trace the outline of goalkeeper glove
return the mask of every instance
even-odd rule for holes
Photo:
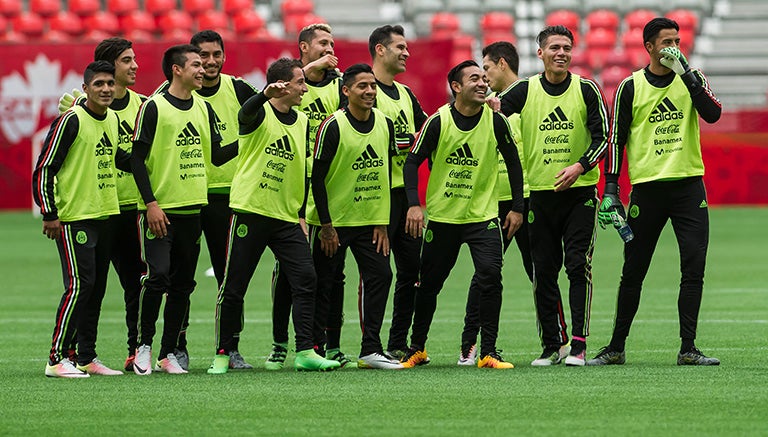
[[[83,93],[83,92],[77,89],[73,89],[71,94],[65,93],[60,97],[58,107],[60,115],[65,112],[73,106],[75,102]]]
[[[660,61],[662,65],[672,70],[677,74],[681,76],[685,74],[690,69],[685,55],[676,47],[666,47],[660,51],[662,57]]]
[[[626,218],[626,214],[623,205],[620,200],[619,195],[619,188],[617,183],[613,182],[606,182],[604,192],[598,213],[598,220],[601,227],[605,229],[607,225],[616,225]],[[616,216],[621,217],[621,221]]]

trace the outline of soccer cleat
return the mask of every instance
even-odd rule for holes
[[[85,372],[91,375],[103,375],[108,376],[123,375],[122,371],[112,369],[103,364],[98,358],[94,358],[91,362],[83,366],[78,364],[77,367],[78,370]]]
[[[588,366],[611,365],[621,365],[625,363],[626,356],[625,351],[617,351],[613,349],[609,345],[602,348],[596,356],[592,359],[587,361],[586,364]]]
[[[189,372],[182,368],[178,361],[174,353],[169,353],[165,358],[156,362],[154,370],[171,374],[185,374]]]
[[[585,341],[581,340],[574,340],[571,344],[570,352],[565,359],[566,366],[584,366],[586,362],[585,360],[586,352],[586,345]]]
[[[138,375],[148,375],[152,373],[151,362],[151,346],[147,345],[141,345],[137,348],[133,364],[133,368],[134,372]]]
[[[237,350],[229,352],[229,368],[231,369],[238,370],[253,369],[253,366],[246,362],[242,356]]]
[[[477,350],[476,345],[462,345],[462,348],[457,364],[461,366],[474,366],[477,362]]]
[[[267,358],[264,364],[265,369],[270,370],[281,370],[284,366],[288,350],[283,344],[273,343],[272,350],[270,354]]]
[[[412,346],[407,352],[405,356],[400,360],[404,368],[412,368],[418,365],[424,365],[430,362],[425,350],[419,350]]]
[[[294,362],[294,366],[297,371],[330,371],[341,367],[341,364],[337,361],[327,359],[322,357],[315,352],[314,349],[308,349],[303,351],[297,352]]]
[[[345,354],[335,347],[334,349],[328,349],[326,352],[325,358],[331,360],[339,362],[342,368],[352,362],[349,358],[347,358]]]
[[[680,352],[678,353],[677,364],[680,365],[716,366],[720,364],[720,360],[716,358],[712,357],[707,357],[699,350],[695,346],[688,351],[684,353]]]
[[[86,378],[90,376],[89,374],[76,368],[72,361],[67,358],[64,358],[58,363],[52,365],[46,363],[45,374],[48,377],[71,378]]]
[[[499,353],[500,352],[493,352],[486,355],[480,359],[477,363],[477,368],[509,369],[515,368],[512,363],[504,361]]]
[[[215,357],[212,364],[207,371],[208,374],[222,374],[227,373],[230,365],[230,360],[231,358],[229,354],[218,353]]]
[[[405,356],[406,352],[405,350],[397,349],[392,349],[394,350],[389,350],[384,353],[385,356],[390,359],[400,361],[401,358]]]
[[[188,352],[186,348],[182,349],[175,348],[173,353],[177,361],[181,368],[188,372],[189,369],[189,356]]]
[[[540,357],[531,362],[531,365],[536,367],[556,365],[569,355],[571,348],[570,344],[566,344],[561,346],[551,346],[545,347]]]
[[[134,370],[133,364],[134,362],[135,356],[136,355],[132,354],[126,358],[124,366],[125,371],[129,372],[133,372]]]
[[[357,362],[357,367],[363,369],[385,369],[389,370],[396,369],[401,369],[405,368],[403,363],[388,358],[380,353],[373,353],[360,357]]]

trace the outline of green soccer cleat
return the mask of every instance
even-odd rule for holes
[[[273,343],[272,350],[270,354],[267,358],[264,364],[265,369],[273,371],[281,370],[284,366],[288,350],[287,349],[287,343]]]
[[[327,359],[320,356],[312,349],[297,352],[294,362],[294,366],[297,371],[327,371],[334,370],[342,366],[338,361],[336,361]]]
[[[214,359],[210,367],[207,371],[208,374],[223,374],[228,372],[229,366],[230,356],[227,354],[217,354]]]
[[[326,351],[325,358],[331,360],[336,361],[340,363],[341,367],[345,367],[348,364],[352,362],[349,358],[347,358],[345,354],[335,347],[334,349],[330,349]]]

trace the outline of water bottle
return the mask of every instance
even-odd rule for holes
[[[619,214],[613,214],[613,225],[617,230],[620,236],[625,243],[631,241],[634,237],[633,232],[628,224],[623,217]]]

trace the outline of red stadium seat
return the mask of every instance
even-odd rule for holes
[[[107,0],[107,10],[115,15],[119,17],[127,14],[135,10],[139,10],[139,4],[138,0]]]
[[[0,14],[0,35],[4,35],[6,32],[8,26],[7,25],[8,23],[6,19],[3,15]]]
[[[41,41],[48,43],[58,44],[63,43],[68,43],[72,42],[73,38],[71,35],[65,32],[57,30],[47,30],[43,35]]]
[[[480,26],[483,32],[514,32],[514,18],[510,14],[503,12],[489,12],[482,16],[480,22]]]
[[[101,4],[99,0],[68,0],[68,7],[69,11],[81,17],[91,15],[101,10]]]
[[[144,30],[136,29],[131,31],[124,33],[124,37],[129,40],[135,43],[139,43],[152,42],[154,39],[152,34]]]
[[[646,9],[637,9],[626,14],[624,18],[624,22],[627,29],[638,29],[642,30],[649,21],[657,16],[656,12]]]
[[[632,74],[632,70],[628,68],[617,66],[613,66],[603,70],[600,75],[602,85],[605,87],[611,87],[615,88],[624,79]]]
[[[454,45],[450,60],[450,65],[456,65],[465,60],[473,59],[473,55],[474,37],[466,34],[459,33],[453,36]]]
[[[101,30],[95,29],[86,32],[84,36],[81,39],[82,42],[91,43],[98,43],[110,37],[114,36],[114,34],[105,32]]]
[[[606,9],[600,9],[590,12],[585,18],[587,24],[588,24],[590,31],[597,29],[607,29],[616,32],[620,23],[620,18],[614,11]]]
[[[76,36],[81,35],[84,31],[84,29],[81,18],[73,12],[61,11],[56,15],[47,19],[49,32],[54,31],[62,32],[72,36]]]
[[[278,39],[273,35],[264,27],[253,32],[247,33],[243,35],[243,39],[247,40],[264,41],[274,41]],[[318,22],[323,22],[324,20],[318,21],[313,21],[313,23]]]
[[[60,0],[29,0],[28,6],[29,8],[29,12],[33,12],[42,17],[49,17],[54,15],[58,13],[62,8]]]
[[[24,12],[12,19],[12,29],[20,33],[29,39],[33,39],[41,37],[44,31],[44,22],[42,18],[36,14],[31,12]]]
[[[585,50],[576,49],[571,52],[572,57],[571,58],[571,65],[570,63],[571,68],[576,67],[582,67],[588,70],[589,66],[589,61],[588,56]]]
[[[576,74],[582,77],[588,78],[592,78],[593,76],[593,72],[587,66],[575,65],[570,65],[569,70],[572,74]]]
[[[0,14],[6,18],[12,18],[20,15],[23,10],[22,0],[0,0]]]
[[[173,30],[189,31],[192,29],[193,23],[192,17],[185,11],[173,9],[157,16],[156,21],[157,29],[165,35],[173,35]]]
[[[206,12],[206,11],[215,10],[215,4],[214,0],[182,0],[182,9],[188,13],[193,16]]]
[[[434,38],[452,38],[456,36],[462,37],[467,35],[458,35],[460,27],[460,22],[458,16],[449,12],[437,12],[432,17],[430,21],[431,36]]]
[[[27,42],[27,38],[22,34],[18,32],[12,31],[8,31],[4,33],[5,34],[0,33],[0,43],[17,44],[22,44]]]
[[[309,25],[317,23],[327,23],[328,21],[321,17],[313,13],[310,13],[295,17],[295,21],[294,21],[296,28],[296,33],[300,32],[300,30]],[[260,32],[260,29],[265,29],[263,26],[255,32],[255,36],[259,39],[267,36],[265,35],[269,33]],[[249,32],[247,33],[253,34],[253,32]]]
[[[233,27],[236,34],[243,35],[256,31],[265,26],[265,21],[258,13],[253,10],[244,10],[233,17]]]
[[[214,30],[220,33],[222,30],[229,29],[229,19],[226,13],[218,10],[210,10],[197,15],[195,18],[198,30],[204,30],[209,29]]]
[[[586,49],[589,67],[594,71],[602,69],[606,58],[612,53],[616,42],[616,35],[614,31],[604,28],[597,28],[589,32],[586,36]]]
[[[507,31],[508,32],[500,31],[493,31],[489,32],[483,32],[483,46],[486,46],[494,42],[501,41],[509,42],[515,45],[516,41],[516,36],[514,33]]]
[[[168,11],[177,9],[177,4],[176,0],[144,0],[145,10],[154,16],[160,15]]]
[[[623,47],[618,47],[613,50],[605,59],[603,63],[603,69],[607,69],[616,66],[621,67],[627,69],[632,69],[634,66],[634,64]]]
[[[281,11],[283,16],[290,15],[303,15],[312,13],[314,10],[314,3],[310,0],[284,0],[281,6]]]
[[[232,16],[241,11],[245,10],[249,10],[253,9],[253,4],[252,0],[222,0],[222,6],[223,10],[227,15]]]
[[[692,29],[685,29],[681,27],[678,33],[680,40],[680,47],[681,51],[688,56],[693,50],[694,45],[695,41],[695,31]]]
[[[696,13],[692,11],[684,9],[676,9],[666,13],[665,16],[677,22],[681,30],[682,29],[687,29],[698,30],[699,19]]]
[[[165,28],[169,29],[161,34],[161,40],[165,42],[177,44],[188,43],[192,36],[192,32],[188,29],[174,28]]]
[[[632,67],[633,68],[637,68],[642,67],[648,64],[648,55],[643,42],[643,33],[642,28],[636,28],[626,31],[621,37],[621,44]]]
[[[561,10],[556,10],[548,14],[545,19],[545,25],[550,26],[563,25],[573,33],[574,39],[573,43],[574,47],[577,47],[580,41],[580,23],[581,19],[578,13],[570,10],[560,9]]]
[[[154,18],[152,14],[146,11],[136,10],[119,18],[120,23],[120,27],[125,34],[134,30],[142,30],[150,33],[154,33],[156,29]]]
[[[104,11],[100,11],[82,18],[83,25],[86,32],[93,30],[96,30],[111,34],[113,35],[119,31],[120,25],[117,17],[111,13]]]

